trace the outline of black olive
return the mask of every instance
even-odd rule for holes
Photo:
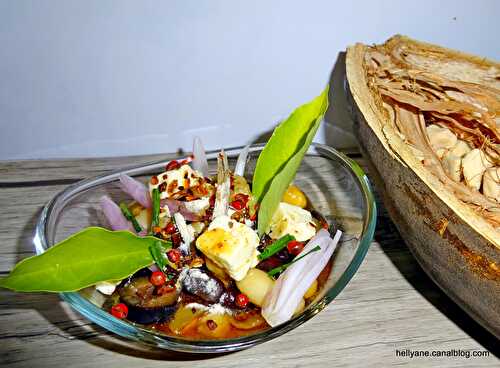
[[[198,268],[194,268],[188,270],[182,282],[185,291],[195,295],[208,302],[213,303],[218,302],[224,290],[223,284],[217,279],[211,276],[207,273]]]

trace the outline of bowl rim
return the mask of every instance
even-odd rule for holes
[[[377,219],[377,209],[370,181],[359,165],[352,159],[332,147],[318,143],[312,143],[305,156],[318,156],[337,161],[351,173],[363,196],[365,206],[363,220],[363,228],[359,240],[359,244],[349,264],[335,284],[331,287],[321,299],[307,308],[301,313],[293,318],[277,326],[249,335],[236,338],[216,340],[195,340],[176,337],[153,331],[132,323],[117,319],[92,303],[76,292],[60,293],[61,299],[69,303],[71,307],[91,321],[114,333],[131,340],[152,346],[187,353],[216,353],[236,351],[271,340],[301,325],[325,308],[345,287],[357,271],[365,257],[373,238]],[[114,181],[123,173],[131,175],[166,164],[171,160],[158,160],[151,162],[125,167],[79,181],[67,187],[52,198],[43,209],[36,226],[34,241],[35,250],[37,254],[43,253],[50,243],[47,236],[50,226],[54,220],[52,216],[55,208],[60,201],[68,200],[83,191],[102,184]],[[225,153],[236,154],[244,147],[224,148]],[[262,150],[265,144],[251,144],[249,152]],[[215,157],[219,150],[206,152],[208,158]]]

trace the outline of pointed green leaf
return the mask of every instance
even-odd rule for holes
[[[154,263],[149,247],[159,239],[152,237],[139,237],[128,231],[111,231],[97,227],[89,227],[75,234],[50,248],[42,254],[28,258],[18,263],[7,277],[0,279],[0,287],[26,292],[36,291],[65,292],[75,291],[95,284],[102,281],[119,280],[126,278],[142,268]]]
[[[317,131],[321,120],[328,106],[328,85],[321,94],[310,102],[297,108],[290,116],[277,127],[258,158],[252,184],[252,191],[254,196],[260,204],[258,215],[258,231],[260,235],[264,234],[268,228],[272,217],[280,202],[285,191],[293,179],[308,148]]]

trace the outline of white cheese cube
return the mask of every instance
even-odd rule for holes
[[[272,218],[270,228],[270,232],[269,234],[272,239],[278,239],[283,236],[289,234],[294,236],[297,241],[305,241],[311,239],[316,233],[316,228],[312,221],[314,221],[310,212],[300,207],[283,202],[281,202],[278,207]]]
[[[249,269],[257,265],[259,252],[257,250],[259,243],[259,238],[256,232],[246,225],[233,220],[226,216],[219,216],[210,225],[208,229],[196,241],[196,246],[202,252],[212,261],[218,266],[226,271],[234,280],[239,281],[245,277]]]

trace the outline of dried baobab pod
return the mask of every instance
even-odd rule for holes
[[[484,174],[483,179],[483,192],[485,196],[498,202],[500,202],[500,166],[495,168],[491,168],[487,170]]]
[[[365,156],[373,167],[372,176],[382,195],[386,208],[415,257],[429,276],[475,319],[500,338],[500,228],[500,203],[498,199],[498,169],[500,162],[500,63],[399,36],[395,36],[383,44],[370,46],[359,44],[348,48],[346,59],[347,91],[356,125],[355,129]]]
[[[484,173],[487,169],[492,167],[493,165],[487,158],[483,151],[476,148],[471,151],[463,157],[462,162],[462,168],[466,185],[478,191],[481,186],[482,178]]]
[[[456,182],[460,182],[461,178],[462,168],[462,158],[455,155],[450,152],[444,154],[442,161],[443,167],[449,176]]]
[[[450,149],[449,153],[457,157],[461,158],[471,151],[472,150],[468,144],[464,141],[460,140],[458,140],[455,146]]]
[[[442,157],[446,151],[446,150],[450,149],[456,145],[457,139],[456,135],[452,133],[449,129],[433,124],[428,126],[427,126],[426,130],[432,147],[436,152],[442,152],[442,154],[438,154],[439,157]]]

